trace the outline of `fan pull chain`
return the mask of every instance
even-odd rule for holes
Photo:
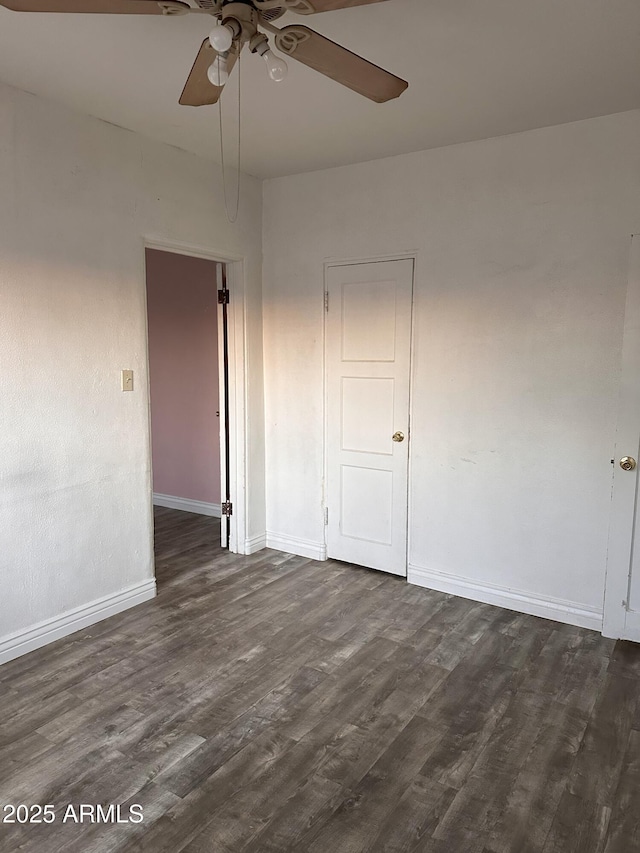
[[[222,102],[221,98],[218,105],[220,143],[221,163],[223,183],[223,190],[226,215],[229,223],[233,224],[237,221],[239,209],[240,197],[241,151],[241,71],[242,61],[240,55],[237,62],[238,70],[238,100],[237,123],[238,132],[237,153],[237,172],[235,210],[232,216],[229,212],[225,163],[225,152],[223,128]]]

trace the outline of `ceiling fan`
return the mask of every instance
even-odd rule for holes
[[[0,0],[0,5],[18,12],[39,12],[154,15],[176,16],[188,14],[208,14],[217,20],[209,38],[203,42],[180,98],[182,105],[198,106],[214,104],[219,100],[227,80],[244,46],[248,44],[251,52],[264,58],[270,77],[277,82],[285,78],[287,70],[286,62],[274,54],[263,30],[273,35],[276,49],[377,103],[382,103],[398,97],[407,89],[408,83],[305,26],[293,25],[277,28],[272,23],[288,11],[306,15],[381,2],[386,0],[195,0],[197,7],[184,0]]]

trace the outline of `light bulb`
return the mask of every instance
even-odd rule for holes
[[[212,85],[219,88],[224,86],[227,82],[229,78],[229,74],[226,61],[218,55],[209,68],[207,74],[208,78]]]
[[[233,33],[228,27],[219,23],[211,32],[209,36],[209,40],[212,47],[219,53],[224,53],[231,48],[233,41]]]
[[[286,78],[288,71],[288,65],[284,60],[277,56],[269,49],[263,53],[269,76],[274,82],[281,82]]]

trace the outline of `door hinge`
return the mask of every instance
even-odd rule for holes
[[[219,289],[218,292],[218,304],[229,304],[229,291],[225,289]]]
[[[226,501],[221,504],[221,515],[224,517],[229,517],[233,515],[233,506],[231,501]]]
[[[327,290],[324,294],[324,302],[325,312],[329,312],[329,293]]]
[[[329,516],[329,512],[328,507],[325,507],[324,512],[324,522],[325,526],[328,525]]]

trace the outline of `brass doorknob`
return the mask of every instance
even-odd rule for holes
[[[404,441],[405,436],[403,435],[405,434],[400,431],[398,431],[392,436],[392,440],[399,443],[403,441]]]
[[[624,456],[620,461],[620,466],[623,470],[627,471],[631,471],[635,469],[637,464],[635,459],[628,456]]]

